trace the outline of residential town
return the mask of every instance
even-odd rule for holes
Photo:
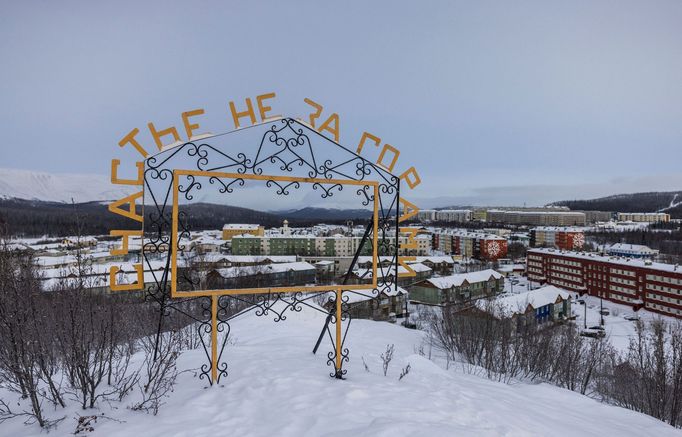
[[[382,281],[397,283],[391,291],[386,290],[378,299],[370,293],[355,293],[350,302],[353,316],[411,324],[420,308],[459,305],[468,310],[481,310],[480,301],[495,301],[506,307],[513,301],[518,303],[513,316],[535,317],[538,322],[564,323],[582,317],[575,310],[575,301],[590,296],[629,307],[632,313],[649,312],[682,319],[682,272],[677,265],[657,261],[659,251],[642,245],[619,243],[599,246],[588,237],[594,229],[613,229],[646,228],[655,223],[668,223],[671,217],[664,213],[637,214],[621,213],[590,214],[564,210],[445,210],[421,210],[415,223],[416,235],[401,233],[398,237],[399,254],[411,257],[406,266],[393,267],[394,259],[378,254],[376,261],[381,268],[376,271]],[[193,231],[182,241],[178,262],[178,288],[182,290],[346,284],[353,285],[372,284],[374,256],[371,240],[363,241],[364,225],[342,224],[320,224],[310,227],[293,227],[285,219],[280,227],[266,228],[259,224],[226,223],[222,229]],[[132,284],[140,278],[150,284],[165,268],[162,254],[147,264],[141,276],[133,266],[140,258],[144,239],[134,236],[127,238],[127,255],[115,255],[120,239],[107,236],[82,236],[55,239],[14,239],[11,245],[13,250],[31,252],[39,269],[44,291],[56,289],[80,275],[87,278],[87,286],[102,293],[110,293],[111,280],[121,284]],[[395,237],[387,237],[388,246],[395,246]],[[115,277],[108,272],[113,265],[117,268]],[[417,244],[407,245],[410,238]]]

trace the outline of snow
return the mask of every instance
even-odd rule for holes
[[[90,436],[194,437],[215,435],[299,437],[314,436],[340,437],[459,436],[618,436],[622,437],[652,435],[659,437],[680,436],[680,431],[643,414],[603,404],[577,393],[544,384],[504,384],[463,372],[460,366],[430,360],[413,352],[424,340],[424,333],[384,322],[354,320],[346,342],[351,352],[346,381],[329,378],[330,368],[326,366],[326,352],[330,347],[326,339],[317,355],[310,352],[325,318],[323,314],[305,307],[299,313],[288,311],[286,321],[273,323],[270,316],[258,318],[251,312],[232,321],[232,340],[226,349],[229,376],[212,388],[190,371],[181,374],[176,388],[156,417],[125,408],[134,401],[125,399],[122,404],[101,402],[98,410],[82,410],[72,401],[66,410],[47,409],[49,417],[67,417],[50,435],[69,435],[74,432],[76,416],[102,413],[115,420],[99,420]],[[47,435],[36,426],[25,427],[21,418],[0,424],[0,435],[35,437]],[[205,362],[202,349],[182,354],[178,364],[181,370],[195,369]],[[382,373],[380,355],[388,344],[395,344],[395,354],[386,377]],[[402,380],[398,380],[400,372],[409,363],[412,369]],[[0,397],[13,402],[17,397],[0,391]],[[363,358],[371,371],[364,371]]]
[[[567,290],[561,289],[551,285],[547,285],[537,289],[516,294],[501,297],[493,301],[498,307],[500,311],[508,316],[515,314],[525,314],[529,304],[533,309],[537,309],[547,305],[556,303],[559,297],[564,300],[567,300],[572,296]],[[484,308],[486,304],[482,299],[476,302],[480,307]]]
[[[2,168],[0,172],[0,198],[16,198],[32,200],[63,202],[71,202],[72,198],[76,202],[98,201],[119,199],[130,194],[135,191],[134,187],[123,185],[112,185],[109,176],[92,174],[55,174],[25,170]],[[125,170],[121,167],[121,177],[126,177]]]
[[[294,262],[292,263],[280,263],[257,266],[236,267],[222,268],[214,270],[222,277],[225,278],[234,278],[243,275],[256,274],[260,273],[261,274],[280,273],[292,271],[308,271],[315,270],[314,266],[306,262]]]
[[[353,290],[343,295],[348,297],[348,304],[363,302],[377,297],[373,290]],[[407,295],[408,291],[398,285],[397,287],[392,283],[386,283],[381,290],[382,295],[390,296]],[[332,292],[327,294],[327,298],[334,298],[336,295]]]
[[[628,315],[636,314],[642,322],[646,323],[656,320],[663,320],[669,323],[676,323],[680,321],[675,318],[662,315],[642,309],[635,313],[630,306],[620,304],[604,300],[602,301],[603,308],[610,310],[610,315],[603,316],[605,331],[608,339],[614,347],[622,351],[626,351],[628,347],[630,338],[634,338],[636,330],[636,322],[627,320],[624,317]],[[579,298],[585,300],[585,305],[581,305],[574,299],[572,307],[572,311],[576,317],[575,324],[581,328],[585,325],[584,320],[586,310],[587,314],[587,327],[599,326],[601,317],[599,313],[600,309],[600,298],[592,296],[585,295]]]
[[[231,224],[226,224],[223,226],[223,230],[257,230],[259,229],[259,225],[255,224],[239,224],[229,223]]]
[[[404,261],[408,264],[414,264],[419,263],[430,262],[434,264],[439,264],[443,263],[451,265],[454,265],[454,261],[451,255],[447,255],[445,256],[414,256],[415,260]],[[358,256],[358,264],[363,264],[372,262],[373,258],[372,256]],[[385,261],[392,262],[394,259],[394,257],[386,256],[377,257],[380,263]]]
[[[440,289],[448,289],[454,287],[460,286],[466,281],[471,284],[471,283],[486,282],[491,278],[498,279],[502,277],[502,275],[494,270],[490,269],[467,273],[463,273],[447,276],[427,279],[431,284]]]
[[[396,275],[395,274],[395,267],[392,265],[386,268],[377,267],[377,277],[382,278]],[[429,267],[420,263],[416,263],[408,265],[415,273],[427,273],[433,270]],[[366,279],[371,279],[373,275],[372,269],[358,269],[354,271],[357,276]],[[398,271],[398,275],[402,275],[408,273],[408,269],[399,264],[397,271]]]
[[[678,265],[669,264],[625,257],[599,255],[592,252],[584,252],[566,251],[547,248],[535,248],[528,250],[527,254],[541,253],[563,257],[569,257],[596,261],[619,265],[636,267],[660,271],[673,272],[678,272],[678,268]],[[679,272],[682,273],[682,268]]]

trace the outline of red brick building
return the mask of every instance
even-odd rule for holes
[[[527,275],[530,280],[554,285],[572,291],[599,297],[618,303],[632,306],[636,310],[642,308],[662,314],[682,318],[682,270],[675,265],[666,264],[634,259],[604,256],[592,253],[563,251],[541,248],[527,251]]]

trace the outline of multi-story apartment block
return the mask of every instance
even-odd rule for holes
[[[358,250],[362,241],[362,237],[338,234],[331,236],[317,236],[313,234],[292,234],[274,234],[261,236],[245,235],[236,236],[232,238],[232,254],[237,255],[291,255],[321,257],[353,257]],[[399,255],[427,256],[431,254],[432,239],[430,235],[423,234],[415,236],[412,242],[416,244],[416,248],[399,249]],[[379,248],[379,255],[383,252],[392,252],[391,247],[395,247],[395,237],[390,237],[385,240],[385,244]],[[372,241],[368,239],[362,247],[360,255],[372,255]],[[399,242],[400,246],[407,246],[410,241],[408,235],[399,235]]]
[[[422,222],[431,222],[435,221],[450,222],[467,222],[472,220],[472,210],[420,210],[417,215],[417,219]]]
[[[570,211],[535,211],[491,210],[487,210],[487,221],[495,223],[524,224],[544,226],[574,226],[585,225],[586,221],[586,216],[584,212]]]
[[[618,221],[645,222],[653,223],[662,222],[670,222],[670,214],[664,213],[653,213],[618,213],[617,216]]]
[[[472,214],[472,210],[438,210],[435,214],[437,221],[450,222],[466,222],[471,221]]]
[[[542,248],[529,250],[527,254],[527,273],[530,280],[554,285],[572,291],[600,297],[615,302],[632,306],[636,310],[641,308],[667,315],[682,318],[682,270],[678,266],[637,259],[603,256],[592,253],[564,251]]]
[[[556,248],[564,250],[581,250],[585,242],[584,232],[580,229],[567,227],[537,227],[530,230],[530,243],[531,247],[545,247]]]
[[[448,254],[458,255],[463,257],[472,258],[488,261],[493,261],[507,256],[507,240],[499,236],[491,234],[465,231],[453,231],[449,232],[439,232],[433,234],[433,248]]]
[[[611,221],[614,217],[614,213],[607,211],[579,211],[585,213],[587,223],[606,222]]]
[[[417,214],[417,219],[421,222],[431,222],[436,220],[436,213],[437,211],[432,209],[430,210],[422,209],[424,210],[420,210]]]
[[[264,234],[264,227],[259,225],[253,224],[224,224],[222,231],[223,240],[231,240],[234,236],[239,235],[250,234],[248,235],[263,236]]]

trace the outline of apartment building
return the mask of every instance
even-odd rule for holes
[[[362,241],[362,237],[337,234],[330,236],[319,236],[312,234],[273,234],[261,236],[245,235],[236,236],[232,238],[232,255],[291,255],[321,257],[353,257],[358,250]],[[432,251],[432,239],[430,235],[419,234],[413,240],[417,248],[399,249],[399,255],[429,256]],[[395,237],[390,237],[380,242],[379,253],[381,254],[393,252],[395,245]],[[368,239],[360,250],[360,255],[372,255],[372,240]],[[400,246],[406,246],[410,243],[408,235],[399,235],[399,242]]]
[[[642,308],[666,315],[682,318],[682,270],[678,266],[639,259],[604,256],[593,253],[569,251],[560,251],[555,249],[539,248],[529,250],[527,254],[527,272],[529,280],[554,285],[574,292],[585,293],[619,303],[632,306],[636,310]]]
[[[264,236],[264,227],[256,224],[225,224],[222,230],[222,234],[223,240],[231,240],[234,236],[246,234],[258,236]]]
[[[645,222],[651,223],[666,222],[666,223],[670,221],[670,214],[664,213],[657,213],[654,212],[650,213],[617,213],[617,221]]]
[[[487,221],[494,223],[523,224],[542,226],[581,226],[586,224],[586,216],[584,212],[570,211],[539,211],[517,210],[487,210]]]
[[[563,250],[581,250],[585,242],[585,238],[583,230],[578,228],[564,227],[537,227],[530,230],[530,243],[531,247],[544,247],[557,248]]]
[[[433,233],[433,248],[448,254],[457,255],[468,258],[473,258],[488,261],[493,261],[507,256],[507,239],[493,234],[464,231],[445,231]]]

